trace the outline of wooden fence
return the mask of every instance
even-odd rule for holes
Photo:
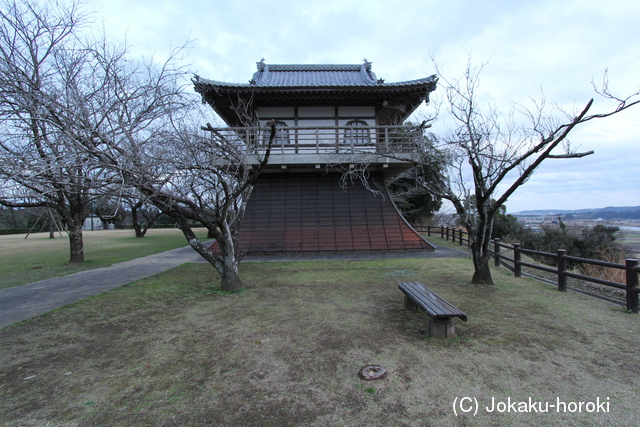
[[[453,243],[457,243],[461,246],[469,246],[470,242],[469,238],[469,234],[466,230],[452,228],[448,227],[438,226],[433,226],[429,225],[427,226],[415,226],[414,229],[419,232],[428,234],[426,236],[432,236],[432,234],[439,234],[441,238],[449,241],[450,239]]]
[[[640,290],[638,276],[640,270],[639,261],[635,259],[627,259],[625,264],[615,263],[569,256],[565,249],[558,249],[557,254],[525,249],[518,242],[511,245],[501,243],[499,239],[494,239],[492,252],[495,266],[509,265],[517,278],[522,276],[522,266],[554,274],[557,278],[557,286],[559,291],[567,292],[567,279],[572,278],[624,290],[627,310],[633,313],[639,313],[639,296]],[[620,283],[575,273],[567,269],[568,262],[587,264],[626,271],[626,283]],[[422,227],[415,227],[417,231],[425,233],[429,236],[439,233],[441,238],[457,243],[461,246],[468,246],[470,241],[468,233],[462,230],[437,226],[426,226]],[[522,254],[541,256],[555,261],[556,268],[546,265],[540,265],[522,261]],[[505,255],[500,249],[507,249],[513,252],[512,258]]]

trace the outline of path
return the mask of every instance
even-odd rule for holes
[[[206,262],[189,246],[114,264],[110,266],[79,272],[73,274],[0,290],[0,328],[22,321],[74,302],[173,268],[185,263],[195,263]],[[243,262],[315,261],[330,260],[358,260],[412,258],[456,257],[467,256],[466,252],[441,247],[433,252],[415,252],[411,251],[393,252],[365,252],[320,254],[316,253],[305,253],[281,255],[255,255],[244,257]]]

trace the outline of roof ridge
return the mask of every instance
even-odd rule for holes
[[[359,71],[361,67],[361,64],[265,64],[272,71],[348,71]]]

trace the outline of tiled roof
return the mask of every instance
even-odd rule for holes
[[[283,87],[336,86],[369,86],[377,84],[377,80],[368,62],[360,65],[268,65],[262,61],[258,63],[258,70],[249,84],[262,87]]]
[[[402,82],[386,83],[381,79],[377,79],[371,68],[371,63],[365,60],[362,64],[311,64],[307,65],[295,64],[266,64],[263,60],[257,63],[258,70],[253,76],[249,83],[241,84],[199,79],[199,83],[222,87],[288,88],[333,87],[369,87],[373,86],[386,87],[400,87],[425,85],[436,81],[436,76],[430,76],[426,78]]]
[[[371,63],[365,60],[362,64],[295,65],[277,64],[266,64],[263,60],[257,63],[258,69],[249,83],[233,83],[208,80],[197,76],[193,79],[194,90],[202,95],[203,101],[211,105],[229,126],[246,126],[236,110],[237,104],[241,98],[252,103],[253,107],[259,106],[306,105],[376,105],[380,107],[376,114],[380,125],[392,125],[401,123],[424,101],[428,102],[430,92],[435,91],[438,78],[434,75],[420,79],[400,82],[386,83],[372,72]]]

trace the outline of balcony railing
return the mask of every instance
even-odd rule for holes
[[[417,138],[421,138],[424,130],[415,126],[336,126],[314,127],[285,126],[277,128],[276,136],[272,149],[272,154],[298,154],[302,155],[317,154],[358,154],[372,153],[382,155],[392,155],[412,152]],[[251,151],[261,151],[265,149],[270,133],[270,128],[263,126],[261,127],[224,128],[209,128],[213,138],[220,139],[244,145]]]

